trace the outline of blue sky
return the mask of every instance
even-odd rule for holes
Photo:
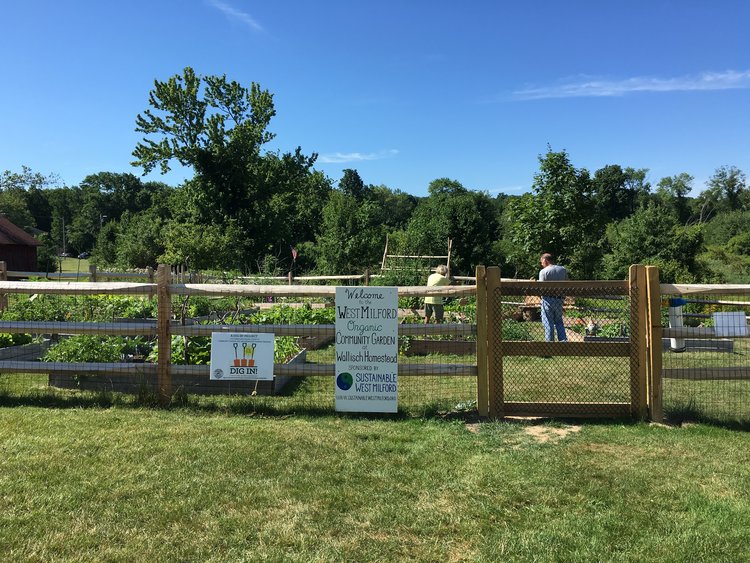
[[[735,165],[750,174],[750,32],[750,2],[680,0],[501,1],[381,0],[374,2],[312,0],[130,0],[116,3],[103,0],[0,0],[3,25],[0,37],[0,170],[20,170],[22,164],[44,174],[57,173],[66,185],[77,185],[86,175],[102,171],[141,173],[130,165],[132,151],[140,137],[134,130],[135,116],[145,110],[154,79],[165,80],[190,65],[200,74],[223,74],[248,86],[253,80],[273,93],[277,114],[269,129],[277,135],[270,148],[320,154],[316,167],[337,182],[344,168],[357,168],[364,181],[424,196],[431,180],[446,176],[474,189],[515,194],[529,190],[548,144],[555,150],[567,150],[574,165],[594,171],[609,163],[648,169],[652,185],[665,176],[686,172],[695,177],[695,196],[718,166]],[[157,172],[148,176],[175,185],[191,173],[177,169],[163,178]]]

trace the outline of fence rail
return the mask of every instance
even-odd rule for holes
[[[682,408],[750,419],[750,333],[745,322],[731,337],[711,326],[715,313],[742,312],[746,322],[750,311],[750,284],[660,284],[657,268],[637,266],[627,281],[538,282],[501,278],[497,269],[480,267],[473,278],[477,284],[441,287],[409,286],[397,288],[399,297],[476,297],[477,323],[399,324],[398,335],[402,342],[426,338],[433,347],[443,340],[460,339],[473,346],[474,363],[458,356],[454,364],[439,359],[421,363],[399,355],[399,374],[426,381],[433,377],[468,378],[476,381],[476,404],[480,414],[492,414],[491,403],[496,400],[494,413],[599,416],[628,413],[661,421],[665,407],[673,412]],[[37,320],[19,321],[0,319],[0,333],[30,333],[36,335],[89,335],[146,337],[157,342],[159,359],[156,363],[0,361],[0,373],[29,374],[139,375],[154,381],[163,402],[172,395],[172,377],[192,376],[209,379],[209,366],[173,364],[172,337],[197,338],[223,332],[272,333],[280,337],[333,339],[336,330],[334,324],[203,324],[172,315],[192,297],[228,297],[312,299],[322,308],[335,297],[336,286],[251,284],[179,283],[163,265],[152,282],[104,281],[0,281],[0,301],[5,303],[10,295],[48,295],[69,296],[116,295],[156,298],[158,313],[153,320],[98,322]],[[565,312],[569,342],[546,342],[527,331],[540,330],[540,322],[526,318],[526,312],[538,310],[540,295],[567,295]],[[274,364],[274,374],[285,377],[333,376],[335,367],[329,354],[326,360],[295,364]],[[566,384],[582,397],[570,401],[561,390]],[[673,299],[681,298],[680,320],[675,322]],[[629,330],[618,339],[611,329],[619,325]],[[612,377],[623,377],[629,373],[614,389]],[[359,286],[356,291],[376,291],[375,287]],[[527,334],[506,335],[514,327]],[[675,350],[675,342],[685,344],[685,351]],[[552,386],[545,373],[561,382]],[[502,397],[504,384],[511,393]],[[607,338],[596,332],[609,330]]]
[[[328,300],[335,298],[336,286],[169,283],[172,277],[166,265],[158,269],[156,283],[110,282],[24,281],[0,281],[0,295],[16,294],[85,296],[98,295],[157,296],[157,318],[152,321],[126,322],[104,322],[20,321],[0,320],[0,331],[8,333],[26,333],[52,335],[99,335],[156,337],[159,354],[155,363],[80,362],[63,363],[57,362],[0,361],[0,373],[52,374],[124,376],[135,375],[156,378],[160,398],[165,404],[172,397],[172,377],[191,376],[208,379],[210,366],[172,364],[171,336],[204,337],[217,332],[241,332],[270,333],[281,336],[332,338],[336,332],[333,324],[181,324],[173,318],[172,298],[241,296],[258,297],[322,298]],[[399,373],[404,376],[477,377],[477,364],[443,363],[412,363],[399,361]],[[476,325],[464,323],[399,324],[399,337],[434,336],[471,337],[476,336]],[[470,296],[476,293],[475,286],[454,286],[440,287],[410,286],[397,288],[399,297],[449,296],[454,297]],[[285,377],[334,376],[335,364],[285,364],[275,363],[273,375]],[[355,291],[377,291],[362,287]]]

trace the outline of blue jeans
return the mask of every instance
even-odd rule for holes
[[[557,332],[557,339],[562,342],[567,340],[565,329],[563,322],[563,299],[552,297],[542,297],[541,304],[541,318],[544,329],[546,341],[554,341],[555,331]]]

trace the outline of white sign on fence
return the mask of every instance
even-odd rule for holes
[[[713,317],[715,334],[717,337],[748,336],[748,329],[745,311],[737,312],[717,312],[713,313]]]
[[[336,287],[336,336],[335,405],[338,412],[380,412],[397,413],[398,367],[398,296],[396,287]]]
[[[210,380],[272,380],[274,364],[274,333],[212,333]]]

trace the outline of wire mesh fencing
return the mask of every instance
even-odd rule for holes
[[[747,322],[750,311],[750,286],[714,287],[708,290],[703,286],[676,286],[663,285],[661,309],[659,317],[663,328],[662,351],[662,389],[665,414],[672,418],[695,418],[731,422],[750,423],[750,345]]]
[[[640,367],[637,339],[631,337],[638,332],[638,317],[634,312],[638,305],[638,292],[629,290],[627,282],[564,282],[504,281],[495,291],[491,302],[494,312],[493,335],[490,352],[493,356],[492,391],[494,400],[506,414],[583,416],[626,416],[631,414],[642,393],[637,378]]]
[[[234,278],[218,283],[195,283],[172,276],[160,284],[16,282],[3,287],[9,293],[0,320],[0,329],[7,341],[0,354],[0,396],[5,400],[46,400],[103,404],[122,403],[157,404],[164,389],[160,366],[169,365],[169,400],[173,404],[248,412],[330,412],[334,410],[334,361],[335,355],[333,286],[308,285],[298,286],[243,284]],[[475,307],[470,303],[448,305],[445,324],[425,323],[420,299],[411,294],[399,303],[399,410],[410,415],[457,409],[471,410],[476,407],[476,348]],[[217,380],[210,372],[212,335],[235,333],[273,335],[273,378],[258,380]],[[242,367],[255,362],[249,345],[235,350],[233,362]]]

